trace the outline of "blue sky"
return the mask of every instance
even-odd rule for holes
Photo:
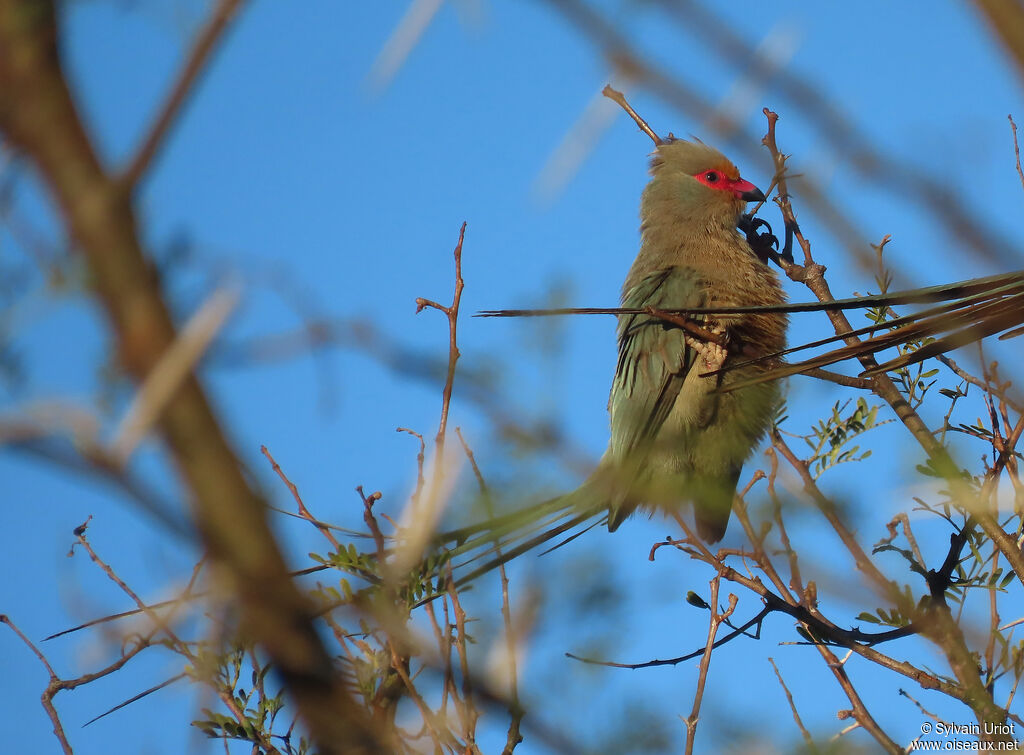
[[[179,313],[188,315],[220,284],[240,285],[244,295],[225,337],[231,341],[293,330],[307,317],[361,318],[409,350],[445,357],[447,327],[437,312],[414,313],[417,295],[447,302],[452,288],[451,252],[465,220],[463,312],[561,302],[611,306],[637,247],[637,208],[651,144],[624,115],[617,115],[561,192],[542,198],[536,185],[548,161],[610,76],[592,44],[546,3],[446,2],[389,86],[375,89],[368,80],[373,62],[405,11],[406,3],[273,3],[259,0],[245,8],[147,178],[137,204],[153,257],[177,262],[168,285]],[[748,42],[791,40],[789,70],[802,73],[883,150],[940,180],[997,233],[1013,239],[1024,195],[1013,165],[1007,113],[1024,116],[1019,79],[970,6],[945,2],[921,6],[878,1],[853,4],[735,4],[717,11]],[[692,700],[695,665],[634,672],[585,668],[562,657],[565,650],[629,661],[677,655],[703,643],[706,615],[681,601],[688,588],[706,592],[709,575],[678,555],[646,561],[649,545],[667,532],[661,521],[634,520],[613,535],[595,531],[562,551],[515,567],[513,589],[539,589],[545,601],[527,663],[528,695],[584,745],[610,741],[617,726],[638,727],[638,709],[651,708],[677,743]],[[354,486],[382,490],[387,511],[398,512],[415,478],[415,442],[397,426],[435,433],[441,383],[402,375],[351,349],[241,369],[211,363],[203,375],[240,452],[283,507],[290,504],[258,453],[267,444],[318,517],[356,525],[361,513]],[[66,559],[73,528],[93,514],[89,535],[97,548],[148,599],[164,597],[187,576],[197,551],[112,491],[13,452],[0,455],[7,504],[0,509],[0,558],[9,577],[0,591],[0,606],[32,639],[129,605],[81,553]],[[801,111],[768,81],[743,107],[740,132],[725,140],[636,86],[620,85],[657,132],[697,135],[734,157],[744,176],[765,189],[772,175],[766,153],[757,154],[765,104],[781,113],[778,138],[797,170],[815,178],[870,242],[892,233],[889,253],[905,284],[924,284],[1021,267],[1019,249],[1006,248],[1002,264],[970,255],[903,190],[859,177]],[[606,396],[614,362],[613,322],[604,317],[530,323],[462,318],[460,368],[492,370],[505,409],[525,421],[544,420],[558,427],[569,447],[595,460],[607,442]],[[67,3],[63,39],[66,64],[90,129],[111,165],[128,159],[164,92],[205,3]],[[795,638],[789,622],[774,616],[763,640],[731,644],[715,655],[697,750],[719,751],[713,728],[793,742],[798,736],[766,656],[775,657],[811,729],[826,736],[840,729],[834,711],[849,706],[812,648],[775,645]],[[60,399],[92,410],[102,395],[99,371],[108,347],[98,312],[77,287],[47,287],[38,275],[3,316],[29,380],[0,394],[8,412]],[[154,652],[100,683],[57,697],[75,751],[170,753],[204,750],[186,723],[196,716],[197,697],[184,686],[167,690],[82,730],[80,723],[181,669],[175,660]],[[716,104],[728,98],[742,72],[652,6],[600,3],[651,59]],[[910,484],[897,471],[917,454],[900,427],[879,429],[872,461],[825,478],[825,488],[847,501],[867,543],[875,542]],[[572,486],[579,477],[553,461],[512,454],[457,385],[451,422],[464,428],[489,479],[510,503]],[[0,653],[1,696],[12,752],[53,752],[56,745],[38,700],[46,675],[24,648],[8,635]],[[896,690],[912,684],[853,660],[849,671],[883,725],[904,744],[916,734],[921,716]],[[799,199],[800,218],[837,296],[871,290],[875,284]],[[45,644],[60,673],[83,672],[108,657],[117,640],[97,633]],[[792,432],[850,392],[796,378],[788,391]],[[19,184],[18,207],[59,248],[63,239],[38,188],[27,178]],[[825,575],[850,572],[810,521],[797,527]],[[173,498],[175,486],[153,443],[142,450],[136,468]],[[320,542],[290,521],[275,519],[297,565]],[[0,232],[0,263],[25,268],[25,252]],[[827,333],[823,318],[796,321],[791,341]],[[130,396],[122,391],[99,421],[109,434]],[[828,600],[837,616],[855,615],[838,594]],[[750,595],[740,593],[743,616],[759,610]],[[934,666],[942,661],[922,650],[914,658]],[[947,709],[950,720],[969,721],[963,710]],[[809,295],[787,282],[792,300]],[[545,751],[528,741],[520,752]]]

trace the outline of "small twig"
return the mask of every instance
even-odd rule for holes
[[[963,369],[960,365],[947,355],[940,355],[936,358],[964,381],[981,389],[984,391],[991,392],[1005,402],[1019,414],[1024,414],[1024,404],[1017,402],[1004,390],[1005,386],[992,386]]]
[[[788,603],[796,605],[799,598],[794,598],[791,589],[795,584],[791,578],[789,586],[782,579],[771,560],[764,546],[769,530],[766,523],[761,524],[760,531],[755,530],[750,518],[745,499],[750,486],[739,495],[734,502],[733,511],[754,549],[754,560],[778,591],[780,596]],[[775,503],[776,511],[779,506],[777,497],[774,492],[774,481],[769,477],[769,495]],[[766,476],[762,470],[757,470],[751,479],[751,484]],[[791,562],[795,561],[795,555],[790,549],[789,554]],[[777,458],[773,466],[773,474],[777,474]],[[783,542],[784,548],[789,548],[788,539],[784,538]],[[801,590],[796,590],[798,597]],[[723,556],[723,550],[718,554]]]
[[[998,637],[998,628],[1001,621],[998,604],[998,594],[996,590],[988,590],[990,617],[987,643],[984,656],[987,670],[987,684],[991,685],[994,671],[996,647]],[[992,551],[990,573],[995,575],[998,565],[1000,552],[993,546]]]
[[[779,118],[778,114],[766,107],[762,110],[768,120],[768,130],[761,142],[769,149],[775,168],[775,182],[778,190],[776,200],[784,219],[785,241],[781,254],[782,259],[789,264],[783,266],[788,275],[793,264],[792,241],[795,236],[804,253],[804,266],[809,267],[815,264],[811,254],[809,241],[804,237],[797,222],[788,191],[786,162],[789,158],[778,149],[775,136],[776,124]]]
[[[372,510],[374,504],[382,498],[382,492],[376,491],[368,495],[364,493],[363,485],[355,487],[364,505],[364,521],[371,533],[375,544],[378,563],[383,566],[386,565],[386,560],[387,554],[385,537],[380,529]]]
[[[816,647],[830,669],[852,705],[852,709],[839,711],[838,716],[841,720],[848,718],[853,718],[857,726],[864,728],[882,747],[889,755],[902,755],[905,751],[883,731],[867,709],[846,673],[845,667],[829,649],[819,643]],[[856,727],[850,727],[842,731],[838,736],[846,733]]]
[[[170,627],[168,619],[162,617],[139,597],[116,573],[111,566],[99,557],[86,537],[86,529],[92,517],[91,514],[85,523],[75,528],[74,532],[77,541],[86,551],[90,558],[125,594],[129,596],[139,609],[152,621],[154,626],[164,633],[174,644],[175,648],[187,648],[176,635]]]
[[[853,534],[839,516],[834,503],[821,492],[813,478],[806,462],[798,458],[785,441],[777,430],[773,430],[771,436],[772,444],[800,476],[804,490],[811,498],[836,532],[854,559],[859,569],[887,594],[892,592],[892,583],[885,577],[859,544]]]
[[[769,657],[768,659],[774,670],[790,706],[795,722],[799,729],[807,745],[810,752],[814,753],[819,752],[810,733],[804,725],[798,712],[792,695],[784,681],[778,668],[773,658]]]
[[[862,390],[873,391],[875,386],[874,379],[869,377],[865,378],[845,375],[831,371],[818,368],[810,368],[802,370],[800,374],[830,382],[847,387],[857,388]]]
[[[220,0],[194,41],[183,66],[164,103],[132,160],[119,179],[125,187],[132,188],[140,181],[180,113],[183,105],[190,94],[194,91],[196,80],[206,67],[211,54],[240,8],[243,0]]]
[[[510,607],[509,584],[501,549],[496,546],[495,551],[499,566],[499,571],[502,599],[502,614],[505,630],[511,703],[510,710],[510,723],[502,755],[511,755],[523,738],[520,729],[524,712],[521,706],[518,691],[518,677],[516,643],[517,639],[513,625]],[[494,517],[493,504],[490,494],[473,452],[463,435],[460,427],[456,427],[456,433],[461,443],[478,483],[488,516]]]
[[[620,105],[630,116],[636,123],[641,130],[651,138],[656,147],[660,146],[665,142],[650,127],[646,121],[631,107],[623,94],[607,84],[602,90],[602,94]]]
[[[922,629],[914,623],[906,626],[875,634],[865,633],[857,629],[845,630],[827,621],[817,612],[812,613],[806,606],[780,597],[765,587],[759,579],[744,576],[715,557],[698,538],[683,518],[677,514],[673,517],[687,534],[684,540],[668,540],[661,545],[671,545],[714,567],[722,577],[745,587],[761,597],[767,609],[784,613],[799,621],[821,640],[812,644],[821,649],[827,649],[825,642],[838,644],[879,665],[909,678],[927,689],[934,689],[969,704],[971,698],[959,685],[945,681],[904,661],[898,661],[877,651],[871,646],[919,633]],[[838,660],[831,654],[825,661],[838,664]]]
[[[417,484],[412,496],[413,503],[418,506],[425,484],[424,467],[426,446],[422,434],[411,429],[403,427],[398,427],[395,432],[401,432],[409,434],[418,439],[419,443],[419,450],[417,454]]]
[[[913,534],[910,524],[908,515],[903,511],[895,517],[900,521],[906,538],[911,548],[913,553],[919,564],[924,568],[925,562],[922,553]]]
[[[67,755],[71,755],[72,750],[53,702],[53,696],[61,687],[61,681],[43,653],[21,631],[7,615],[0,613],[0,623],[6,624],[36,656],[44,666],[49,676],[49,683],[41,698],[42,704],[53,726],[53,731],[60,743],[63,751]]]
[[[314,517],[305,505],[296,486],[288,478],[264,444],[260,448],[262,454],[267,458],[271,465],[272,469],[284,483],[291,493],[297,505],[299,516],[316,526],[336,549],[340,548],[340,543],[331,531],[329,526]]]
[[[653,307],[645,307],[643,311],[651,316],[676,325],[688,333],[701,341],[714,343],[724,347],[728,346],[728,339],[724,333],[716,333],[700,326],[683,316]]]
[[[391,659],[391,666],[400,677],[410,697],[418,709],[426,727],[435,744],[436,752],[444,752],[442,740],[451,745],[454,738],[442,722],[437,721],[429,706],[423,698],[409,675],[405,659],[398,652],[393,642],[389,641],[385,644]]]
[[[1024,171],[1022,171],[1020,152],[1017,133],[1017,128],[1011,113],[1008,117],[1011,129],[1013,140],[1016,169],[1023,188],[1024,186]]]
[[[898,689],[898,694],[905,697],[917,706],[921,713],[939,723],[949,725],[949,723],[935,714],[929,711],[918,701],[903,689]]]
[[[1021,676],[1017,676],[1014,680],[1014,682],[1008,694],[1006,702],[1004,708],[1009,711],[1013,700],[1017,690],[1019,684],[1021,680]]]
[[[466,615],[461,604],[452,574],[451,564],[449,561],[446,565],[447,571],[448,592],[455,618],[456,635],[454,644],[458,653],[462,678],[462,696],[459,708],[462,720],[464,737],[468,745],[475,750],[475,733],[476,725],[479,715],[474,706],[473,695],[473,683],[469,668],[466,627]]]
[[[765,454],[769,457],[770,470],[768,476],[768,491],[773,507],[773,516],[779,528],[780,541],[788,559],[790,570],[790,588],[800,595],[804,594],[804,588],[797,553],[792,547],[782,515],[782,502],[777,492],[776,485],[779,469],[778,455],[773,447],[768,447]]]
[[[211,594],[206,591],[195,592],[191,591],[199,572],[206,560],[206,556],[195,565],[192,578],[180,597],[147,605],[148,609],[155,610],[187,604],[191,601],[207,597]],[[141,608],[127,611],[109,615],[95,619],[55,633],[43,638],[43,641],[47,641],[101,624],[145,613]],[[307,575],[326,570],[329,566],[319,564],[315,566],[290,572],[289,576],[293,578]]]
[[[599,660],[575,655],[571,653],[565,653],[566,657],[591,665],[598,665],[606,667],[634,670],[664,666],[675,666],[683,662],[702,656],[706,651],[706,647],[702,646],[694,651],[682,656],[665,659],[653,659],[649,661],[636,663],[623,663]],[[769,607],[764,607],[759,613],[743,624],[734,628],[731,632],[715,641],[713,648],[717,648],[740,636],[745,636],[759,639],[763,620],[776,609]],[[757,626],[754,635],[749,634],[748,629]],[[662,542],[657,545],[675,545],[670,542]]]
[[[867,730],[890,752],[900,752],[873,720],[846,677],[841,664],[829,650],[823,642],[836,643],[879,665],[906,676],[927,689],[935,689],[970,704],[972,696],[957,685],[949,683],[904,661],[898,661],[879,652],[870,646],[918,633],[922,630],[913,622],[907,626],[873,635],[854,630],[844,630],[825,620],[817,611],[813,612],[803,605],[784,600],[769,590],[757,579],[745,577],[713,556],[679,515],[676,520],[688,535],[685,540],[668,543],[713,566],[722,577],[746,587],[761,597],[768,608],[785,613],[797,619],[817,637],[827,639],[813,643],[820,651],[848,696],[858,709],[858,715]],[[806,595],[803,600],[813,603]]]
[[[437,618],[433,601],[425,603],[425,608],[438,648],[438,657],[442,666],[442,674],[443,678],[441,703],[438,708],[438,714],[443,719],[447,718],[447,711],[450,685],[448,681],[452,678],[451,649],[447,629],[443,632]],[[447,596],[442,596],[442,601],[447,617]]]
[[[82,729],[127,706],[144,698],[181,680],[190,678],[188,673],[181,672],[131,697],[112,707],[82,724]]]
[[[85,536],[90,517],[83,524],[75,528],[74,533],[78,542],[86,551],[93,562],[124,592],[133,600],[138,608],[153,622],[154,630],[137,640],[135,652],[153,645],[155,635],[159,632],[165,634],[172,645],[171,649],[185,657],[195,669],[200,669],[201,663],[187,643],[181,641],[170,626],[177,609],[182,603],[178,601],[173,604],[170,611],[166,617],[162,617],[139,597],[94,550]],[[217,695],[239,723],[243,724],[246,719],[244,712],[234,697],[222,685],[212,684]],[[95,721],[172,683],[166,682],[155,686],[117,705],[92,719],[88,723]],[[84,676],[74,680],[61,681],[60,687],[70,689],[86,680]],[[279,752],[260,734],[260,742],[268,753]],[[197,576],[202,562],[193,571],[192,579],[189,584],[189,591]],[[92,678],[111,672],[105,670]]]
[[[718,596],[721,576],[717,575],[710,581],[711,595],[710,606],[711,614],[707,642],[701,661],[695,696],[691,713],[685,720],[687,732],[687,738],[685,750],[686,755],[692,755],[696,730],[712,653],[714,648],[716,635],[721,624],[729,618],[734,612],[738,602],[738,597],[734,594],[730,593],[728,600],[728,606],[724,612],[719,613]]]
[[[460,229],[458,241],[454,250],[455,270],[455,285],[452,303],[449,307],[421,297],[416,298],[416,314],[428,307],[437,309],[446,315],[449,325],[449,355],[445,385],[443,389],[441,415],[437,434],[435,438],[435,452],[434,479],[431,489],[431,498],[435,497],[440,489],[440,478],[442,471],[447,424],[457,362],[460,356],[457,344],[457,328],[459,308],[464,284],[461,268],[463,242],[467,224],[464,222]],[[428,509],[433,511],[435,502],[428,502]]]

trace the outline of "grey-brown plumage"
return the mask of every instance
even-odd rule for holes
[[[702,327],[726,335],[727,352],[688,336],[678,327],[648,316],[622,315],[619,322],[619,359],[609,401],[612,439],[598,469],[577,494],[607,496],[610,529],[614,529],[640,505],[673,508],[691,501],[700,536],[713,543],[724,535],[741,467],[768,428],[779,396],[776,383],[764,383],[724,394],[715,390],[720,384],[743,381],[768,369],[761,364],[715,376],[703,376],[734,356],[746,344],[769,352],[783,348],[787,321],[784,314],[719,316],[701,322]],[[652,159],[652,178],[641,199],[641,248],[622,286],[623,307],[673,309],[781,304],[785,299],[776,275],[755,254],[736,228],[747,201],[764,196],[750,183],[740,179],[738,171],[720,152],[701,143],[676,140],[661,144]]]

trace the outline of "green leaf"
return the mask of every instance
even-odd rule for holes
[[[802,626],[798,625],[796,629],[799,635],[807,641],[816,644],[820,644],[820,641],[816,638],[808,631]]]
[[[704,609],[710,610],[710,605],[700,596],[692,590],[687,592],[686,601],[692,606]]]

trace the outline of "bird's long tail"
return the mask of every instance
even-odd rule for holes
[[[457,587],[466,584],[520,555],[563,535],[595,518],[592,523],[555,544],[550,550],[561,547],[593,527],[606,521],[607,508],[594,503],[593,498],[584,486],[568,494],[527,507],[521,510],[476,524],[442,533],[436,536],[435,543],[442,548],[447,548]]]

